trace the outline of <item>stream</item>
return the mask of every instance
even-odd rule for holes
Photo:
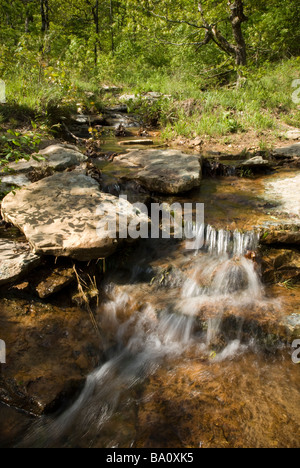
[[[198,226],[198,236],[204,234],[205,242],[201,249],[187,250],[184,242],[161,240],[145,240],[138,242],[117,268],[106,273],[102,288],[102,298],[96,312],[106,358],[88,377],[81,392],[57,413],[36,418],[0,404],[1,446],[36,447],[158,448],[271,447],[299,447],[300,421],[299,393],[300,389],[299,367],[291,361],[291,348],[271,333],[277,322],[288,313],[293,313],[300,304],[295,292],[262,285],[259,266],[247,254],[258,251],[258,236],[254,226],[264,225],[274,221],[274,214],[266,214],[268,201],[263,198],[264,184],[271,176],[246,179],[231,176],[226,178],[204,179],[201,188],[179,198],[183,202],[189,201],[205,203],[205,226]],[[99,163],[99,167],[109,176],[109,163]],[[118,145],[114,142],[105,146],[106,150],[115,151]],[[178,198],[158,196],[158,200],[173,202]]]

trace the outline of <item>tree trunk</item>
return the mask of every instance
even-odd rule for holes
[[[114,1],[110,0],[110,20],[111,38],[111,49],[113,56],[114,54],[115,47],[114,42],[114,38],[113,21],[113,2]]]
[[[234,2],[232,1],[229,2],[229,7],[231,11],[230,21],[232,26],[233,34],[235,40],[236,46],[235,45],[236,64],[244,66],[247,65],[247,55],[246,44],[243,33],[242,28],[242,24],[248,20],[244,13],[244,6],[242,0],[235,0]]]
[[[49,7],[48,0],[41,0],[41,4],[40,2],[41,8],[41,13],[42,27],[41,29],[43,33],[47,32],[48,31],[50,26],[49,17]]]
[[[100,31],[99,24],[99,0],[96,0],[95,6],[93,10],[93,14],[95,27],[96,37],[94,49],[94,58],[95,66],[97,66],[98,61],[98,57],[99,39],[99,35]]]

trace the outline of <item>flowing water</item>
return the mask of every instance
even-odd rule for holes
[[[106,350],[107,361],[90,375],[80,396],[68,409],[52,418],[46,416],[31,426],[19,446],[54,447],[153,447],[272,446],[296,446],[299,441],[299,409],[298,394],[300,387],[298,371],[285,350],[278,350],[278,345],[270,351],[253,328],[249,330],[249,315],[261,313],[263,318],[271,310],[280,316],[280,306],[266,297],[255,262],[244,257],[248,251],[257,249],[258,237],[256,232],[241,233],[215,229],[209,226],[197,229],[198,235],[205,235],[204,246],[191,252],[185,250],[184,243],[168,255],[173,267],[161,266],[159,249],[165,250],[166,245],[148,241],[148,245],[142,245],[123,271],[107,277],[104,291],[106,299],[98,311],[98,318]]]
[[[129,257],[122,258],[117,268],[106,275],[101,304],[98,308],[96,316],[101,332],[106,359],[87,379],[85,386],[76,400],[57,414],[36,419],[31,419],[0,406],[0,419],[6,421],[2,445],[28,447],[149,447],[153,448],[194,447],[298,447],[300,440],[299,367],[292,363],[291,352],[280,339],[274,339],[272,332],[278,322],[288,311],[280,300],[263,287],[254,254],[258,247],[258,235],[253,226],[266,222],[264,203],[258,191],[261,183],[231,177],[221,180],[204,180],[201,189],[193,192],[184,201],[200,201],[205,203],[207,218],[216,227],[201,225],[194,228],[195,239],[192,250],[186,250],[185,242],[165,241],[143,241],[131,250]]]

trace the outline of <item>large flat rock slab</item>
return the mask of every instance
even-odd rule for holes
[[[108,219],[112,220],[117,219],[119,215],[127,217],[127,225],[132,222],[138,223],[146,220],[144,214],[137,214],[133,206],[125,200],[121,200],[113,195],[102,193],[97,182],[93,179],[82,174],[68,172],[58,174],[48,177],[18,191],[7,195],[2,202],[2,215],[5,221],[11,223],[23,232],[36,254],[70,257],[82,261],[106,257],[112,254],[123,240],[117,239],[114,227],[108,228]]]
[[[300,157],[300,143],[296,143],[285,147],[277,148],[273,150],[274,155],[280,157],[284,157],[288,158],[293,157]]]
[[[28,244],[15,242],[7,239],[0,239],[0,286],[13,282],[21,278],[34,268],[40,265],[41,261],[41,257],[32,253]]]
[[[265,184],[265,195],[267,199],[278,204],[276,211],[279,213],[283,213],[290,218],[295,222],[300,223],[300,172],[299,171],[292,173],[285,176],[278,175],[272,180],[268,180]]]
[[[154,150],[135,150],[115,158],[113,164],[117,171],[119,170],[122,178],[129,180],[135,180],[150,191],[169,194],[177,194],[186,192],[200,186],[202,176],[201,155],[186,154],[178,150]]]
[[[37,169],[44,169],[48,168],[58,172],[71,167],[77,166],[89,159],[84,154],[80,152],[76,146],[71,145],[55,144],[57,145],[52,145],[41,151],[37,154],[38,160],[31,157],[29,161],[23,160],[16,163],[13,163],[8,166],[10,170],[19,174],[24,173],[29,173]],[[39,156],[44,159],[39,160]]]

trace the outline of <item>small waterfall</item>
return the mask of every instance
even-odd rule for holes
[[[209,225],[198,225],[193,227],[192,231],[195,240],[189,244],[191,249],[198,251],[201,250],[207,250],[210,254],[219,256],[221,255],[240,256],[244,255],[249,251],[253,251],[257,250],[259,241],[259,233],[254,231],[245,232],[241,232],[237,230],[233,232],[223,229],[218,230]]]
[[[169,290],[168,306],[160,309],[149,300],[142,309],[138,306],[140,295],[136,303],[130,292],[118,291],[117,286],[109,284],[105,290],[107,301],[101,307],[100,327],[107,342],[107,348],[112,349],[109,360],[90,375],[80,396],[70,408],[54,420],[42,420],[24,441],[24,446],[55,446],[58,441],[66,440],[70,445],[85,436],[90,441],[95,433],[104,432],[112,419],[118,414],[123,413],[136,404],[131,393],[136,386],[142,383],[167,361],[176,360],[185,353],[195,350],[198,356],[218,362],[227,359],[231,359],[248,349],[241,339],[241,331],[231,334],[230,339],[223,341],[222,327],[225,308],[233,307],[240,308],[262,300],[263,292],[255,264],[245,256],[249,250],[256,250],[259,235],[254,232],[242,233],[238,231],[233,232],[223,229],[217,230],[210,226],[202,226],[197,227],[196,232],[199,237],[195,240],[196,252],[188,259],[190,267],[182,271],[192,274],[182,283],[181,289]],[[200,238],[205,235],[204,246],[200,249]],[[161,294],[158,285],[155,295]],[[118,343],[112,346],[110,338]],[[199,317],[202,324],[199,331]]]

